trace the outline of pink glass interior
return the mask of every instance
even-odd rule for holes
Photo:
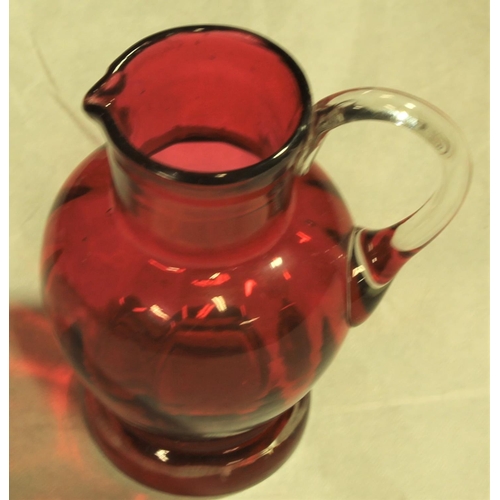
[[[216,172],[232,170],[253,164],[278,152],[292,136],[296,130],[303,111],[300,90],[293,72],[278,53],[269,49],[263,42],[248,34],[229,31],[204,31],[191,33],[180,33],[153,44],[137,54],[114,74],[107,85],[118,89],[108,110],[121,132],[135,149],[161,163],[193,171]],[[182,145],[186,141],[190,150],[199,151],[186,156],[182,152]],[[206,141],[216,141],[216,145],[209,146]]]

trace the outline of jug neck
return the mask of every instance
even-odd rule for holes
[[[158,33],[139,42],[119,57],[85,96],[84,107],[88,114],[99,121],[106,132],[116,203],[124,222],[142,241],[152,241],[181,255],[201,254],[207,251],[230,254],[230,249],[254,248],[260,252],[278,238],[286,223],[293,201],[293,179],[302,162],[304,147],[309,134],[312,109],[308,85],[299,67],[282,49],[260,36],[243,30],[218,26],[188,26]],[[225,146],[225,154],[194,150],[200,145]]]
[[[291,159],[278,167],[253,178],[243,180],[239,183],[208,185],[185,183],[169,179],[150,171],[126,156],[111,144],[108,148],[108,157],[111,169],[115,205],[122,220],[135,238],[143,244],[151,243],[168,252],[185,257],[205,255],[209,252],[220,256],[233,255],[235,251],[245,253],[247,259],[254,252],[260,253],[274,244],[287,227],[293,202],[294,169],[289,166]]]

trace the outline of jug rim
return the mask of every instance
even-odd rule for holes
[[[307,136],[312,113],[312,103],[310,89],[304,73],[296,61],[282,48],[268,39],[254,32],[237,27],[226,25],[208,24],[182,26],[161,31],[144,38],[132,45],[111,63],[103,77],[98,80],[85,95],[83,106],[84,110],[91,116],[101,121],[111,141],[124,155],[158,176],[183,183],[209,185],[232,184],[251,179],[271,170],[285,160],[290,158]],[[148,47],[169,37],[184,33],[197,33],[206,31],[229,31],[251,36],[263,46],[277,54],[290,71],[296,82],[300,97],[301,113],[300,118],[291,136],[271,155],[256,163],[237,169],[224,172],[204,172],[190,171],[155,161],[132,145],[123,132],[121,132],[106,105],[97,104],[93,97],[110,79],[113,75],[123,68],[136,56]]]

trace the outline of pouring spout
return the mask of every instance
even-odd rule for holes
[[[118,95],[122,92],[125,87],[126,79],[125,73],[121,71],[117,71],[110,74],[109,73],[97,82],[87,93],[84,98],[83,105],[85,111],[94,118],[101,118],[111,106]]]

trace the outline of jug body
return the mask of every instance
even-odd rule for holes
[[[163,239],[160,245],[154,235],[136,234],[119,205],[106,151],[101,148],[82,163],[60,192],[47,226],[43,257],[45,305],[62,347],[88,391],[86,407],[89,426],[105,453],[125,472],[148,485],[171,492],[185,494],[217,494],[241,489],[267,477],[288,457],[300,438],[307,418],[310,386],[327,367],[347,332],[346,287],[347,248],[353,225],[345,206],[330,180],[315,165],[306,176],[293,178],[287,205],[270,218],[285,218],[284,222],[271,220],[272,239],[263,249],[254,236],[233,246],[222,260],[219,253],[201,248],[200,253],[183,254],[172,250]],[[151,477],[151,464],[158,467],[167,452],[176,474],[163,469]],[[196,475],[178,479],[179,464],[197,468]],[[122,443],[117,448],[110,436]]]
[[[264,251],[247,250],[255,243],[253,238],[231,249],[231,260],[226,265],[219,261],[217,253],[204,250],[188,259],[171,251],[166,241],[161,246],[141,235],[134,234],[116,203],[107,155],[101,149],[83,163],[62,190],[48,224],[44,251],[45,301],[47,310],[54,321],[61,344],[87,385],[123,419],[148,431],[192,439],[223,437],[245,432],[278,416],[306,395],[313,381],[323,372],[346,333],[346,288],[347,248],[353,225],[346,208],[331,182],[316,165],[306,176],[294,178],[286,213],[274,217],[286,217],[286,224],[278,238]],[[238,261],[238,252],[245,256],[248,251],[254,252]]]

